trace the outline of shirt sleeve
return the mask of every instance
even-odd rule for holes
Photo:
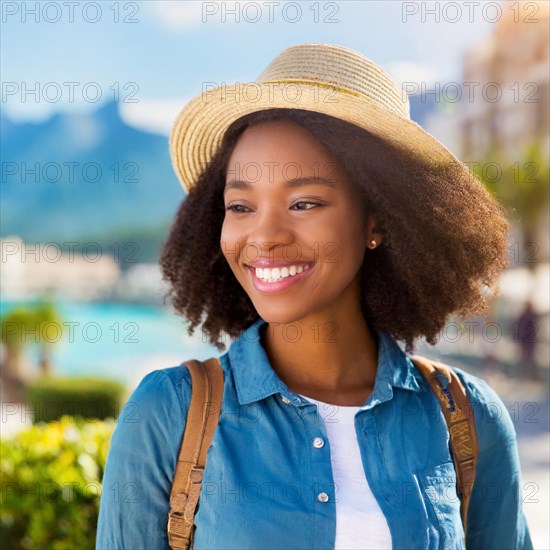
[[[169,549],[167,534],[167,525],[170,506],[169,500],[177,458],[185,426],[191,386],[189,371],[183,367],[153,371],[145,376],[127,401],[118,418],[109,449],[104,472],[97,529],[96,550],[119,549],[140,550]]]
[[[494,389],[485,380],[456,369],[461,376],[469,396],[476,426],[479,451],[476,467],[476,476],[469,505],[467,521],[466,545],[468,549],[477,550],[533,549],[527,521],[523,509],[522,480],[515,428],[508,410]]]

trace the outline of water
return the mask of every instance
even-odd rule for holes
[[[51,346],[52,365],[56,374],[72,376],[79,375],[108,376],[134,385],[139,379],[152,370],[175,366],[188,359],[204,359],[222,354],[215,347],[208,344],[199,327],[191,338],[187,334],[187,322],[167,308],[121,303],[66,302],[56,302],[56,309],[61,319],[61,326],[51,325],[44,333],[47,340],[55,342]],[[26,341],[27,373],[32,376],[37,369],[39,355],[38,332],[32,329],[27,332]],[[22,303],[14,302],[1,302],[1,309],[3,315]],[[224,342],[229,346],[231,338]]]

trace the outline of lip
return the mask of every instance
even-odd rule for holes
[[[315,268],[315,264],[310,265],[309,269],[293,276],[286,277],[275,283],[267,283],[258,278],[255,274],[255,267],[247,266],[255,289],[261,292],[270,294],[281,292],[296,284],[310,274]],[[278,264],[284,266],[293,264]]]

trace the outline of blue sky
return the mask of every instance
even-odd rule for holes
[[[87,83],[94,83],[92,90],[101,89],[102,100],[113,96],[113,87],[118,81],[122,99],[134,90],[137,103],[121,102],[120,107],[125,117],[166,130],[169,122],[186,101],[200,92],[203,82],[253,81],[280,51],[298,42],[319,42],[341,44],[365,54],[399,82],[406,80],[449,82],[461,80],[461,61],[465,52],[488,36],[494,26],[491,12],[483,13],[479,5],[469,13],[464,4],[458,13],[451,5],[446,12],[446,2],[358,1],[321,2],[271,2],[271,8],[263,2],[165,1],[131,2],[75,2],[72,14],[66,3],[61,0],[39,4],[38,13],[33,13],[37,2],[2,2],[2,108],[13,118],[19,120],[44,118],[56,110],[75,110],[83,112],[97,108],[98,103],[84,100],[82,90]],[[41,94],[49,82],[59,86],[62,95],[49,103]],[[30,94],[23,103],[22,89],[35,87],[37,81],[40,89],[38,100]],[[75,98],[71,103],[67,82],[75,82]],[[235,15],[221,11],[237,9],[241,21],[235,22]],[[434,14],[424,13],[435,9],[439,16],[439,23]],[[50,85],[49,94],[57,89]]]

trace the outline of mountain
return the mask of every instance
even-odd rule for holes
[[[2,194],[1,217],[1,236],[18,235],[28,242],[59,242],[79,240],[80,236],[130,234],[133,227],[142,234],[149,226],[156,234],[163,225],[167,228],[185,194],[172,170],[167,137],[144,132],[127,125],[120,117],[117,103],[110,101],[90,114],[66,114],[58,113],[42,123],[15,123],[2,112],[1,137]]]
[[[409,95],[410,111],[411,119],[424,127],[427,119],[430,114],[437,110],[442,100],[438,104],[435,94],[424,93],[424,94]]]

